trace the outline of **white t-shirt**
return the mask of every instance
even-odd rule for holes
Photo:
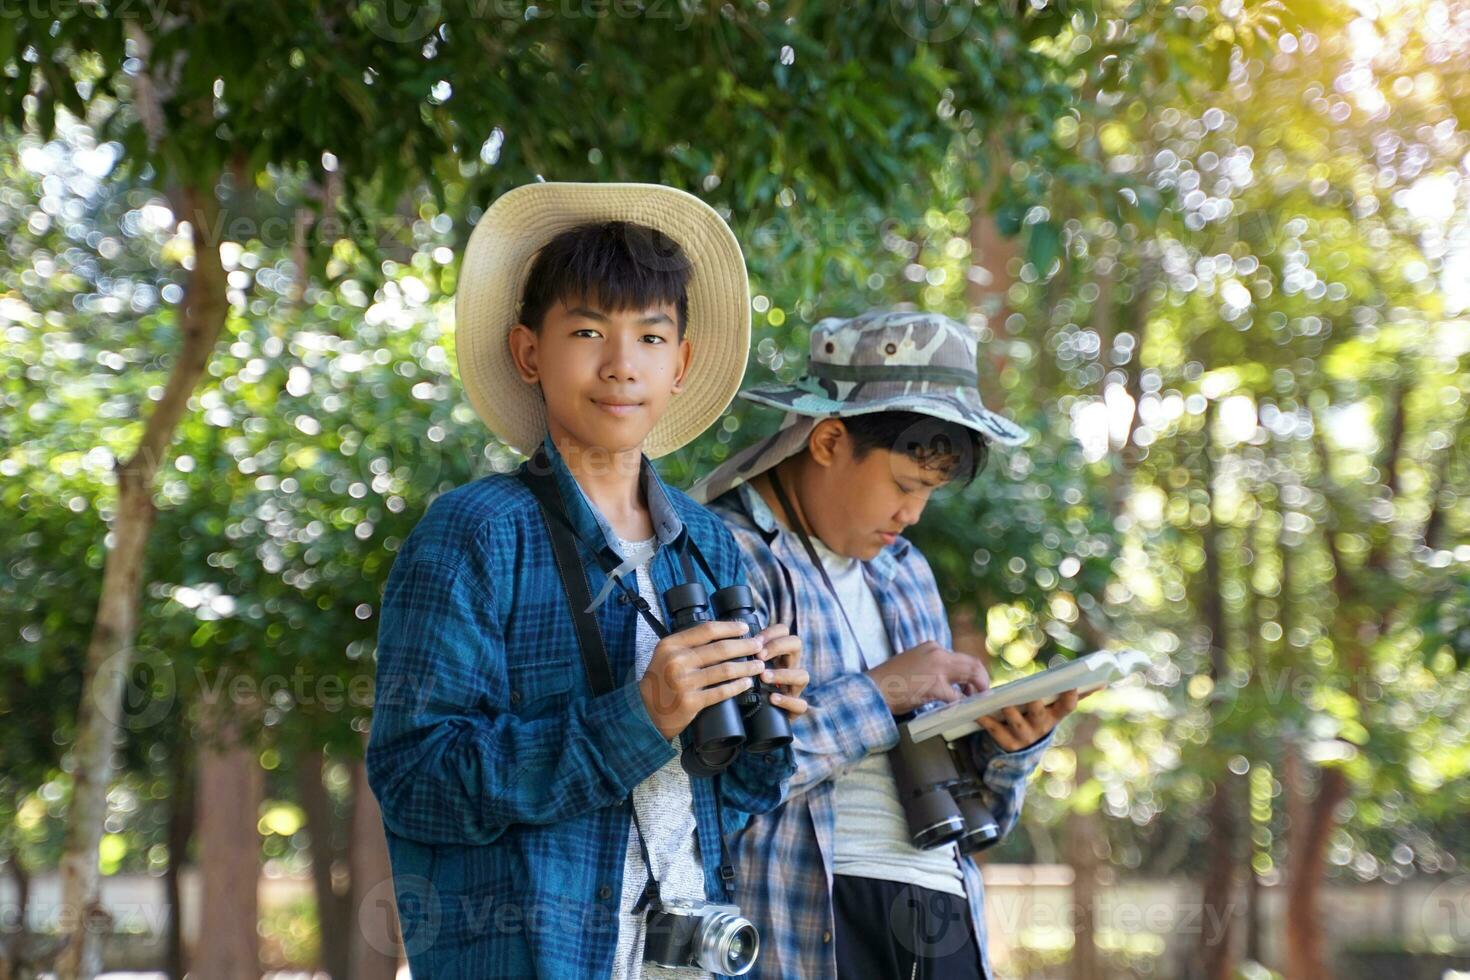
[[[637,836],[637,825],[648,835],[647,845],[662,899],[705,900],[704,874],[696,836],[696,823],[689,777],[676,756],[634,788],[633,797],[639,825],[631,823],[626,848],[618,932],[612,975],[617,980],[640,977],[685,980],[710,978],[709,974],[696,968],[674,969],[643,963],[647,911],[633,912],[648,878]],[[638,592],[654,611],[661,608],[647,565],[655,550],[657,538],[632,543],[619,538],[619,547],[624,557],[641,562],[636,573]],[[648,667],[659,638],[641,615],[637,615],[636,672],[640,679]],[[676,751],[680,747],[677,735],[671,742]]]
[[[954,844],[928,850],[913,847],[887,751],[873,752],[834,780],[836,823],[833,864],[834,874],[902,882],[958,896],[965,895]],[[843,643],[844,672],[855,673],[874,667],[894,655],[875,596],[865,580],[862,561],[837,554],[813,538],[814,545],[869,660],[865,666],[851,643]]]

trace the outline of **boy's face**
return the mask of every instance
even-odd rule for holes
[[[843,431],[839,438],[822,441],[818,432],[809,447],[815,466],[816,492],[803,502],[808,520],[825,545],[839,554],[866,561],[874,558],[904,530],[919,521],[933,491],[948,481],[942,471],[924,465],[905,454],[879,448],[857,456],[851,438]]]
[[[540,385],[547,406],[549,429],[554,439],[585,449],[598,449],[615,453],[638,449],[675,394],[681,391],[693,351],[688,341],[679,339],[677,311],[672,303],[616,312],[602,309],[589,300],[569,300],[556,302],[545,314],[539,333],[517,324],[510,336],[511,351],[523,381]]]

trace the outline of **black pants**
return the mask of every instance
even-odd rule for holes
[[[842,980],[872,980],[877,977],[908,980],[983,980],[979,952],[969,919],[969,909],[966,898],[898,882],[842,875],[834,876],[835,949],[838,974]]]

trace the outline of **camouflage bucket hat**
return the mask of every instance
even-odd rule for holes
[[[698,500],[709,501],[802,450],[811,431],[820,420],[891,411],[911,412],[958,423],[1001,445],[1019,445],[1027,440],[1026,430],[983,405],[978,388],[977,345],[973,331],[951,319],[933,312],[871,311],[852,318],[825,318],[811,332],[807,374],[792,384],[762,385],[740,393],[739,397],[788,412],[778,432],[725,462],[690,491]]]

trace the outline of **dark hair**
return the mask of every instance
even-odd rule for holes
[[[857,458],[862,459],[875,449],[884,449],[907,456],[928,469],[940,469],[947,481],[957,479],[964,485],[971,483],[985,467],[989,454],[989,441],[979,432],[961,424],[920,413],[904,411],[884,411],[845,417],[841,419],[853,443]]]
[[[688,319],[687,286],[693,269],[680,244],[655,229],[623,221],[586,223],[558,234],[539,251],[533,263],[522,296],[520,321],[533,331],[540,331],[546,312],[557,302],[582,298],[609,312],[642,309],[663,302],[676,306],[678,331],[682,340]]]

